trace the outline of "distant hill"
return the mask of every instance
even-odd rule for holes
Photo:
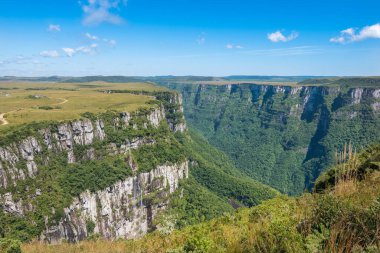
[[[248,75],[236,75],[232,76],[228,76],[223,78],[231,81],[235,80],[239,81],[246,80],[266,81],[275,82],[300,82],[309,79],[314,78],[312,79],[319,78],[324,78],[326,77],[312,76],[258,76],[252,75],[254,76]]]
[[[347,88],[364,87],[368,88],[373,87],[380,87],[380,77],[344,77],[342,78],[317,78],[307,79],[297,83],[299,84],[297,85],[309,85],[330,86],[339,86]]]
[[[356,87],[375,87],[380,86],[380,77],[345,77],[323,76],[270,76],[248,75],[234,75],[222,77],[204,76],[194,76],[190,75],[186,76],[174,76],[170,75],[166,76],[123,76],[119,75],[115,76],[87,76],[79,77],[61,76],[39,77],[24,77],[8,76],[0,77],[0,82],[52,82],[75,83],[100,82],[118,83],[137,82],[144,82],[171,83],[214,82],[235,82],[240,83],[244,81],[252,83],[256,82],[269,82],[273,83],[280,82],[293,82],[299,85],[310,86],[316,85],[317,86],[333,86]]]

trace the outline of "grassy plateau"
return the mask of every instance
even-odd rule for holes
[[[0,84],[0,132],[5,131],[10,127],[27,123],[50,120],[58,121],[75,119],[85,112],[98,113],[109,110],[128,111],[134,111],[140,108],[152,106],[147,104],[152,98],[146,95],[139,95],[124,93],[110,94],[105,91],[114,89],[136,91],[157,91],[165,89],[153,85],[149,83],[108,83],[96,82],[83,84],[69,83],[60,84],[58,83],[26,83],[4,82]]]

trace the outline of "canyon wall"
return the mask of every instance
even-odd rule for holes
[[[112,112],[99,115],[84,115],[83,119],[21,127],[18,133],[3,140],[0,149],[0,218],[13,219],[26,227],[27,233],[36,235],[41,240],[52,243],[57,243],[63,240],[74,242],[82,240],[91,235],[96,234],[108,239],[126,238],[126,239],[139,237],[154,229],[154,218],[169,205],[169,197],[178,187],[179,181],[188,177],[188,161],[183,158],[173,161],[168,156],[168,161],[163,161],[152,168],[145,168],[139,164],[137,157],[141,149],[145,151],[158,143],[172,144],[164,139],[173,139],[174,133],[183,133],[186,129],[180,95],[167,92],[166,99],[150,109],[144,109],[133,113],[125,112],[120,113]],[[67,182],[74,184],[72,188],[65,184],[66,177],[78,174],[77,182]],[[91,185],[91,189],[85,189],[82,185]],[[100,178],[105,180],[97,182],[90,182]],[[99,167],[104,171],[96,171]],[[84,173],[94,173],[88,176]],[[103,187],[97,184],[101,185],[110,182]],[[81,193],[76,191],[83,188]]]
[[[334,164],[334,152],[343,150],[344,144],[350,143],[358,149],[380,140],[380,89],[375,87],[357,87],[353,88],[336,86],[298,86],[241,84],[223,85],[193,84],[166,84],[164,85],[182,93],[184,102],[185,114],[188,124],[204,135],[210,143],[228,154],[238,167],[248,175],[285,193],[294,194],[300,194],[306,189],[311,189],[315,180],[325,169]]]

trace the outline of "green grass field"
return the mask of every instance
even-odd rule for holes
[[[33,122],[52,120],[70,120],[78,118],[85,112],[97,113],[109,110],[126,111],[134,111],[139,108],[153,106],[146,103],[153,98],[145,95],[137,95],[125,93],[109,94],[101,91],[108,90],[152,91],[164,90],[164,88],[148,83],[101,83],[97,82],[91,83],[82,83],[78,84],[72,83],[65,84],[61,83],[23,83],[5,82],[0,84],[0,131],[3,131],[12,126]]]

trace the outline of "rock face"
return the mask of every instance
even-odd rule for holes
[[[16,185],[16,181],[25,179],[25,175],[24,170],[27,168],[21,169],[22,168],[17,168],[19,164],[20,159],[17,152],[18,151],[17,146],[13,144],[6,148],[1,148],[0,146],[0,186],[1,188],[5,188],[12,184]]]
[[[363,89],[361,88],[355,88],[357,89],[353,89],[351,93],[351,96],[353,100],[352,103],[355,104],[359,104],[362,98],[363,93]]]
[[[165,110],[164,112],[163,108],[156,108],[152,113],[148,115],[148,120],[154,127],[158,127],[160,123],[165,117]]]
[[[38,167],[35,161],[35,157],[41,153],[42,145],[46,146],[48,150],[56,153],[63,152],[67,154],[67,159],[68,163],[74,163],[84,157],[75,157],[75,146],[89,146],[87,153],[86,158],[94,158],[93,150],[89,147],[96,141],[103,141],[106,137],[104,123],[102,119],[97,119],[93,121],[85,119],[59,124],[56,130],[49,129],[41,129],[38,136],[29,137],[19,143],[14,143],[6,147],[0,147],[0,187],[5,188],[11,184],[15,185],[18,180],[24,180],[27,176],[33,178],[38,172]],[[143,124],[146,129],[149,124],[157,129],[161,121],[166,120],[170,128],[174,132],[182,132],[186,131],[186,125],[184,120],[182,102],[182,97],[177,94],[172,94],[168,103],[175,105],[172,113],[179,113],[182,115],[179,119],[174,117],[168,117],[164,107],[154,108],[146,117],[146,123]],[[156,141],[142,137],[125,140],[125,143],[118,147],[114,143],[110,143],[108,147],[111,154],[127,154],[130,149],[135,149],[142,145],[151,145]],[[125,128],[132,125],[135,130],[139,127],[136,124],[131,122],[135,116],[127,112],[123,112],[117,117],[113,119],[114,126]],[[20,161],[25,162],[25,165],[20,163]],[[40,144],[37,139],[42,140]]]
[[[152,221],[161,210],[165,209],[168,203],[169,194],[174,192],[178,185],[179,180],[183,179],[188,177],[188,161],[181,164],[169,166],[160,166],[148,173],[143,173],[119,182],[103,190],[92,193],[88,191],[81,194],[80,197],[74,200],[71,206],[65,209],[65,216],[57,226],[47,228],[43,234],[42,239],[51,243],[56,243],[64,239],[70,242],[76,242],[84,239],[93,233],[99,234],[105,238],[110,239],[124,238],[128,239],[141,237],[153,228]],[[92,231],[89,231],[89,223],[94,224]]]
[[[41,152],[44,145],[49,150],[56,153],[64,152],[67,153],[67,157],[68,163],[73,163],[77,160],[74,154],[74,145],[85,146],[92,144],[96,140],[103,140],[106,135],[104,131],[104,125],[101,119],[97,119],[94,123],[87,119],[61,124],[57,127],[57,132],[54,132],[50,129],[43,129],[39,131],[39,136],[29,137],[17,143],[13,143],[6,147],[0,147],[0,188],[6,188],[11,184],[16,185],[18,180],[25,180],[26,176],[33,178],[38,172],[38,167],[35,161],[35,157],[41,157]],[[43,141],[38,141],[39,139]]]
[[[53,243],[65,240],[76,242],[84,239],[92,234],[99,234],[107,239],[126,238],[136,238],[146,233],[154,227],[152,223],[157,214],[167,207],[169,196],[178,186],[179,181],[188,177],[188,163],[172,164],[164,163],[148,173],[139,173],[139,169],[132,156],[132,150],[136,150],[145,145],[153,145],[157,142],[151,136],[149,130],[155,131],[158,127],[168,127],[172,132],[184,132],[186,128],[183,112],[181,97],[172,93],[168,93],[166,102],[154,108],[141,110],[133,113],[123,112],[119,114],[112,113],[102,118],[92,119],[86,118],[39,129],[36,134],[0,147],[0,209],[9,214],[20,217],[26,217],[38,207],[38,197],[46,193],[46,189],[34,187],[30,180],[20,185],[19,181],[29,179],[33,180],[39,176],[39,168],[48,166],[50,159],[67,157],[67,164],[79,163],[83,161],[96,160],[117,155],[132,171],[132,176],[96,192],[85,191],[78,197],[74,199],[71,205],[64,209],[64,217],[59,221],[47,216],[45,218],[45,230],[41,235],[41,239]],[[20,195],[13,194],[11,186],[21,186],[24,192],[29,192],[20,199]],[[123,134],[122,138],[112,139],[112,135]],[[52,207],[52,211],[50,216],[54,216],[55,211]],[[161,123],[166,120],[167,125]]]
[[[5,212],[18,216],[22,216],[23,214],[23,212],[22,201],[14,201],[13,198],[12,193],[7,193],[2,196],[3,200],[3,208]]]
[[[177,132],[185,132],[187,128],[186,129],[185,119],[183,115],[182,118],[174,120],[169,120],[169,125],[172,131]],[[173,113],[179,113],[183,114],[184,111],[183,106],[183,102],[182,95],[180,94],[175,94],[171,100],[170,102],[179,106],[176,110],[175,108]]]
[[[351,142],[355,147],[359,148],[380,140],[380,131],[377,130],[380,124],[380,89],[376,87],[362,87],[352,88],[345,86],[291,86],[248,84],[213,85],[203,84],[196,85],[173,83],[164,85],[181,92],[187,121],[207,138],[210,143],[224,151],[234,161],[236,166],[252,177],[281,191],[290,194],[301,194],[305,188],[311,188],[315,179],[333,163],[334,152],[343,148],[345,142]]]

